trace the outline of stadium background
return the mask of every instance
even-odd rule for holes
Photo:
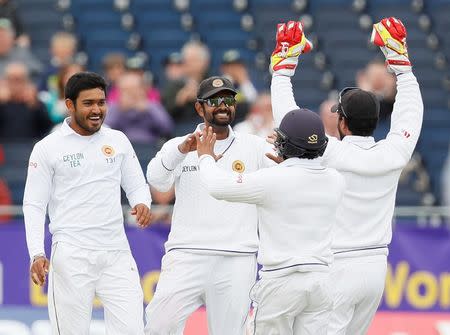
[[[386,16],[395,16],[402,19],[408,30],[408,46],[415,73],[421,86],[425,107],[423,130],[414,157],[399,183],[394,235],[389,261],[390,265],[383,302],[370,333],[374,335],[407,335],[450,334],[450,246],[448,212],[444,198],[443,174],[450,166],[444,164],[449,152],[450,132],[450,74],[447,63],[450,52],[450,0],[373,0],[369,1],[333,0],[116,0],[21,0],[16,2],[26,31],[30,35],[32,52],[44,63],[49,59],[49,40],[55,32],[63,30],[73,32],[78,38],[79,61],[86,61],[87,70],[102,72],[102,59],[107,53],[119,51],[130,57],[138,57],[144,61],[156,87],[164,84],[163,61],[171,52],[179,51],[185,42],[191,39],[201,39],[211,50],[211,74],[218,73],[224,52],[235,48],[244,60],[256,88],[261,91],[269,88],[268,59],[274,45],[274,29],[277,22],[300,18],[315,46],[314,52],[301,58],[300,69],[293,80],[297,98],[301,105],[316,110],[321,102],[344,86],[354,86],[356,73],[380,53],[367,44],[372,23]],[[22,216],[20,210],[28,157],[34,142],[10,142],[0,138],[0,177],[9,190],[11,203],[0,207],[3,218],[0,230],[0,334],[22,334],[45,335],[47,323],[35,320],[47,320],[45,288],[40,290],[30,284]],[[169,225],[160,223],[144,232],[136,229],[129,217],[127,231],[142,276],[146,302],[150,299],[158,277],[159,262]],[[186,334],[205,334],[204,310],[200,310],[189,322]],[[135,144],[143,169],[161,143],[151,145]],[[182,135],[193,128],[193,122],[177,122],[173,135]],[[382,121],[375,137],[382,138],[386,133],[390,123]],[[102,334],[102,322],[93,324],[92,334]],[[94,310],[94,319],[102,319],[101,307]],[[162,212],[170,207],[160,206]]]

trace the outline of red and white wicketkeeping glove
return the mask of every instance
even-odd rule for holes
[[[397,74],[401,73],[410,72],[412,67],[408,57],[406,41],[407,31],[401,20],[394,17],[386,18],[373,25],[373,29],[371,37],[371,42],[380,47],[386,58],[386,63],[389,71]]]
[[[299,56],[312,50],[313,44],[305,37],[301,22],[295,21],[290,21],[287,23],[281,23],[277,25],[276,46],[271,56],[270,70],[272,74],[274,73],[287,76],[293,76],[298,63]]]

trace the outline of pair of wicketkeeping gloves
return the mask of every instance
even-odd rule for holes
[[[299,56],[312,50],[313,46],[311,42],[305,36],[301,22],[295,21],[290,21],[287,23],[282,23],[277,25],[276,46],[271,57],[270,71],[273,73],[286,76],[293,76],[299,60]],[[393,17],[385,18],[373,25],[371,37],[371,43],[379,46],[386,58],[387,69],[397,75],[411,71],[411,64],[408,57],[406,42],[406,30],[401,20]]]

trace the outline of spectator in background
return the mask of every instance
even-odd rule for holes
[[[10,20],[14,29],[16,36],[15,35],[17,45],[21,47],[25,48],[29,47],[30,43],[30,38],[25,32],[23,26],[22,21],[17,10],[17,6],[15,2],[10,0],[0,0],[0,18],[4,18]]]
[[[321,118],[324,125],[325,131],[328,136],[332,136],[340,139],[340,135],[338,129],[338,113],[331,112],[332,107],[337,104],[337,100],[327,99],[320,104],[319,110],[319,114]]]
[[[159,90],[153,85],[153,77],[152,73],[146,70],[146,59],[137,56],[129,58],[125,61],[125,72],[128,73],[132,72],[138,75],[142,79],[142,83],[146,92],[148,100],[152,102],[160,103],[161,99]],[[110,105],[118,102],[119,96],[119,90],[116,83],[115,87],[110,88],[107,101]],[[123,74],[116,77],[120,79]]]
[[[197,89],[200,82],[207,77],[210,64],[210,53],[208,47],[204,44],[198,41],[188,41],[183,47],[181,51],[182,56],[184,77],[181,79],[173,80],[168,82],[162,96],[162,100],[169,113],[175,121],[192,121],[193,126],[195,122],[195,117],[192,112],[197,98]]]
[[[117,102],[111,105],[105,120],[106,124],[115,129],[120,130],[125,133],[131,142],[140,143],[155,143],[161,138],[169,138],[172,134],[174,125],[172,120],[162,105],[158,102],[149,100],[143,78],[138,73],[128,72],[119,78],[117,85],[118,95]]]
[[[244,133],[253,134],[265,138],[269,135],[273,133],[274,125],[273,115],[272,112],[271,97],[269,92],[264,92],[257,96],[256,100],[251,107],[249,112],[245,120],[235,125],[234,130],[240,133]]]
[[[50,44],[50,52],[51,58],[45,69],[42,79],[39,85],[39,90],[41,91],[58,90],[58,74],[61,68],[74,62],[74,58],[77,50],[77,39],[73,34],[66,32],[57,32],[52,36]]]
[[[37,59],[28,49],[19,46],[15,46],[15,32],[10,20],[4,18],[0,18],[0,77],[3,77],[5,72],[5,68],[11,63],[19,62],[25,64],[32,79],[35,82],[42,71],[42,64]]]
[[[221,70],[222,74],[232,80],[238,90],[238,95],[237,93],[236,99],[238,103],[246,102],[250,104],[254,103],[258,97],[258,93],[256,89],[251,81],[245,64],[243,60],[239,51],[235,49],[232,49],[225,52],[222,58]]]
[[[178,52],[173,52],[166,57],[163,62],[165,78],[165,81],[168,82],[172,81],[181,80],[184,76],[184,69],[182,55]]]
[[[23,63],[9,63],[5,70],[5,79],[0,82],[0,138],[7,140],[16,140],[36,138],[42,138],[50,129],[52,124],[45,107],[41,101],[37,98],[37,90],[30,80],[27,68]]]
[[[39,92],[39,99],[45,104],[51,120],[54,124],[60,124],[68,115],[68,111],[66,105],[65,106],[64,88],[67,82],[71,76],[78,72],[84,71],[84,67],[79,64],[73,63],[61,67],[58,72],[56,79],[56,89],[50,89],[49,91],[45,91]]]
[[[126,69],[126,57],[121,53],[109,53],[103,58],[102,62],[103,72],[108,84],[107,91],[108,89],[108,97],[112,91],[113,92],[117,90],[116,88],[118,79],[125,73]],[[109,103],[110,100],[107,98]]]
[[[392,112],[396,94],[396,81],[394,75],[386,71],[386,66],[383,60],[375,59],[367,64],[365,68],[357,73],[356,81],[357,87],[375,94],[380,102],[380,122],[390,118]]]

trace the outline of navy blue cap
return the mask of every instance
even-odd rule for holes
[[[288,137],[288,141],[298,147],[308,150],[317,150],[323,147],[324,143],[326,143],[327,139],[322,121],[319,115],[308,109],[299,109],[288,112],[283,118],[280,124],[279,129]]]

